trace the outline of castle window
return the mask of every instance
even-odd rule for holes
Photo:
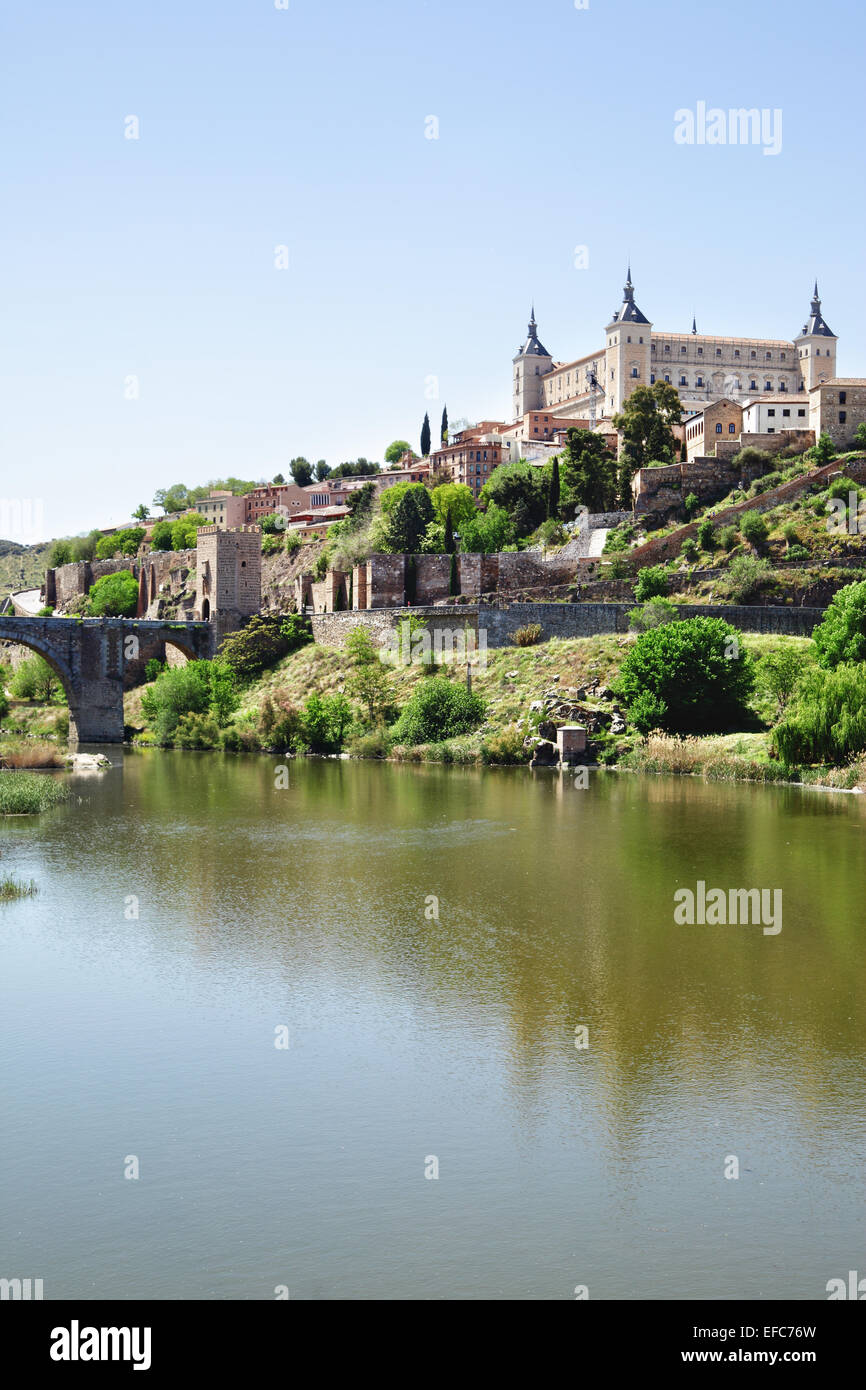
[[[681,346],[680,350],[683,355],[687,353],[687,349],[685,346]]]
[[[736,434],[736,426],[734,422],[730,422],[728,429],[730,434]]]
[[[704,387],[704,382],[703,378],[699,376],[696,381],[696,385],[699,387]]]
[[[782,410],[783,417],[789,417],[791,413],[790,408],[786,408]]]
[[[697,351],[699,355],[703,355],[703,347],[698,347]]]
[[[847,391],[839,391],[839,404],[844,406],[847,402]]]
[[[687,378],[681,375],[679,383],[682,387],[687,385]]]
[[[739,359],[740,355],[740,350],[735,348],[734,353],[734,357]]]
[[[665,354],[670,353],[670,347],[669,345],[665,345],[664,350]]]
[[[769,379],[765,383],[765,388],[768,392],[772,390],[772,383]]]
[[[786,360],[786,353],[782,352],[780,355],[781,360]]]
[[[755,350],[751,350],[750,357],[752,360],[756,359],[757,354]]]
[[[776,413],[775,408],[768,408],[767,413],[768,417],[775,417]]]
[[[631,371],[632,378],[638,378],[639,374],[638,368],[634,367]]]
[[[631,343],[632,340],[630,335],[628,336],[627,337],[627,343]]]
[[[722,423],[717,423],[715,429],[716,434],[722,434]]]
[[[716,356],[719,357],[723,354],[721,348],[717,348],[716,351]]]
[[[664,378],[666,382],[670,383],[671,379],[669,374],[666,374]]]
[[[651,384],[654,384],[656,380],[655,374],[651,374],[650,380]]]
[[[756,390],[757,388],[757,384],[755,380],[751,380],[750,383],[750,390]]]
[[[643,344],[643,338],[641,337],[639,337],[639,344]]]
[[[787,387],[785,381],[781,381],[779,388],[780,392],[783,393],[787,391]]]
[[[800,408],[802,409],[798,409],[798,418],[805,418],[806,413],[805,409]]]
[[[765,352],[765,359],[767,360],[771,360],[772,355],[770,351]]]
[[[839,410],[839,423],[842,424],[846,423],[847,417],[847,412],[843,410]]]
[[[820,348],[818,348],[816,349],[816,353],[815,355],[819,356],[821,355],[821,351]]]

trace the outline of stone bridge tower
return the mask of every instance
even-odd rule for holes
[[[240,627],[246,619],[261,611],[261,532],[258,526],[243,526],[225,529],[208,526],[199,528],[197,535],[195,618],[215,624],[217,642],[225,634]]]

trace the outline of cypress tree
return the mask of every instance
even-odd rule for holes
[[[420,443],[422,457],[426,458],[430,455],[431,433],[429,419],[429,415],[425,412],[424,420],[421,428]]]
[[[554,455],[548,495],[548,507],[547,512],[548,518],[556,519],[558,514],[560,494],[559,457]]]
[[[445,553],[454,553],[455,547],[452,518],[450,507],[446,513],[444,533],[444,543]]]
[[[441,427],[441,443],[443,446],[447,444],[448,440],[448,423],[447,404],[443,408]]]
[[[451,554],[449,588],[449,592],[451,596],[456,596],[459,592],[458,564],[456,551],[452,550]]]

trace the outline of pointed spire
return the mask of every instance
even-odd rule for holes
[[[803,328],[801,336],[820,336],[835,337],[823,318],[817,280],[816,278],[809,317]]]
[[[612,322],[628,322],[646,324],[650,323],[636,305],[634,299],[634,287],[632,281],[630,264],[629,262],[627,274],[627,282],[623,290],[623,302],[621,308],[614,313]]]
[[[697,334],[696,322],[696,318],[697,317],[693,316],[693,322],[691,331],[693,335]]]
[[[537,335],[537,325],[533,301],[531,308],[531,314],[528,326],[526,341],[519,350],[518,355],[532,355],[548,357],[547,351],[540,342]]]

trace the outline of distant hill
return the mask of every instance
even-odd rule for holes
[[[0,599],[5,598],[10,592],[24,588],[35,588],[42,584],[48,563],[48,558],[51,542],[34,545],[23,545],[12,540],[0,538]]]

